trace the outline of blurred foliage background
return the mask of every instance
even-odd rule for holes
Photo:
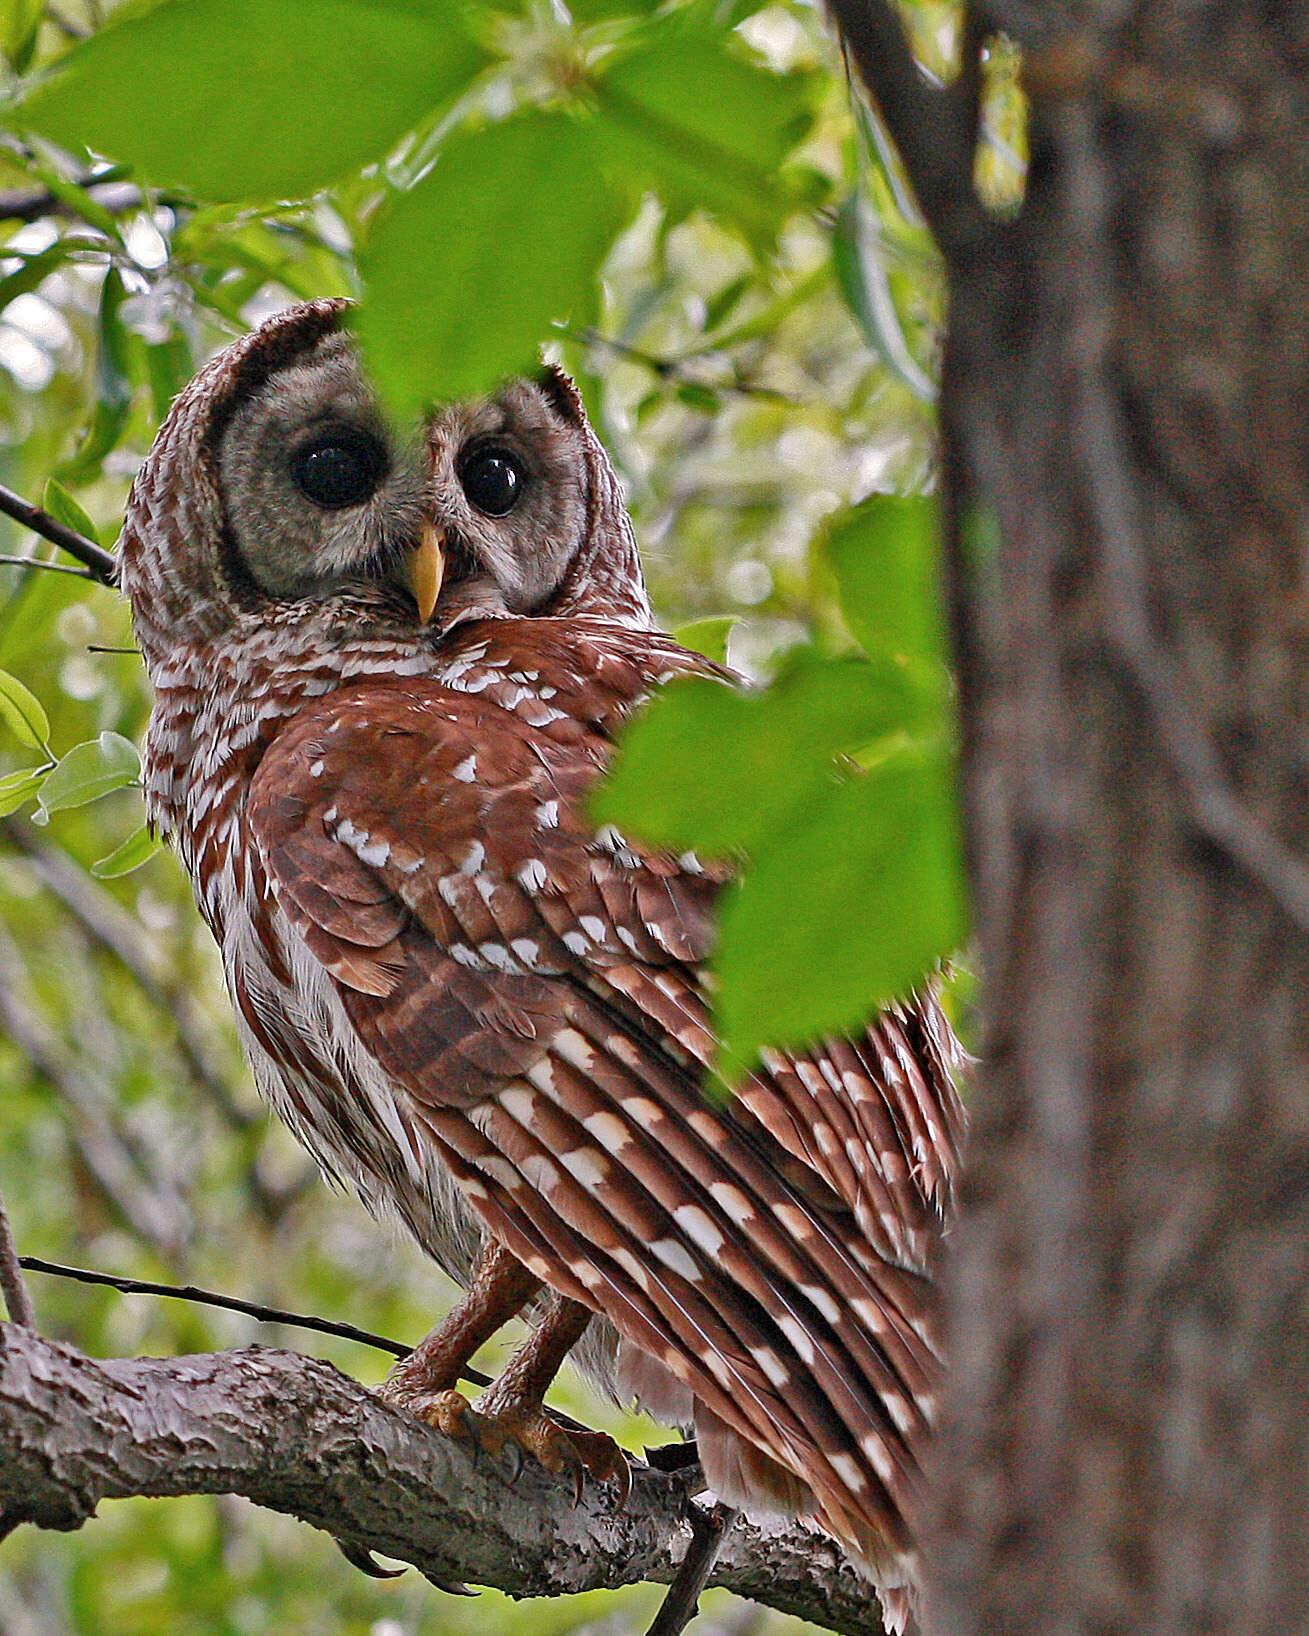
[[[547,348],[573,372],[626,485],[660,621],[711,650],[731,627],[730,660],[792,702],[761,729],[773,762],[770,829],[807,846],[840,917],[889,870],[905,880],[906,915],[922,897],[915,973],[959,940],[961,891],[948,818],[949,707],[931,598],[934,372],[943,312],[938,263],[877,123],[852,105],[844,63],[818,8],[801,2],[598,0],[447,7],[434,0],[166,0],[160,5],[5,0],[0,16],[7,99],[0,111],[0,482],[111,546],[129,484],[173,395],[214,348],[288,302],[332,293],[362,296],[361,335],[387,399],[402,412],[443,391],[482,389]],[[150,706],[124,603],[77,573],[41,570],[58,552],[0,517],[0,670],[19,681],[0,706],[0,1181],[23,1252],[143,1278],[197,1284],[415,1341],[451,1297],[440,1276],[399,1236],[323,1186],[288,1134],[265,1118],[237,1053],[215,954],[172,856],[149,851],[131,754]],[[12,1636],[298,1632],[382,1635],[642,1630],[661,1594],[655,1587],[516,1606],[493,1593],[455,1601],[408,1574],[393,1585],[367,1581],[322,1536],[234,1499],[118,1503],[68,1538],[23,1531],[0,1547],[0,1629]],[[173,1300],[122,1295],[32,1274],[42,1327],[97,1354],[176,1354],[259,1341],[314,1351],[363,1381],[380,1380],[388,1360],[373,1350]],[[926,765],[947,769],[924,796],[943,838],[909,869],[893,832],[867,857],[857,829],[821,828],[812,817],[829,797],[859,827],[865,787],[913,804]],[[1021,110],[1012,59],[993,52],[977,181],[995,209],[1010,207],[1022,183]],[[924,0],[903,9],[924,72],[951,74],[957,7]],[[649,821],[690,843],[750,793],[720,778],[706,812],[678,786]],[[612,812],[639,827],[669,767],[655,739],[620,768]],[[712,1594],[701,1632],[798,1631],[794,1621]],[[670,1434],[590,1402],[566,1379],[558,1401],[640,1447]],[[703,733],[691,786],[718,760],[713,734],[756,730],[687,719],[663,734]],[[785,980],[756,954],[738,1039],[748,1053],[751,1008]],[[854,701],[835,727],[806,703],[835,673]],[[775,937],[766,913],[743,941]],[[776,912],[798,896],[781,881]]]

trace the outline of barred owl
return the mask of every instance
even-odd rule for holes
[[[474,1348],[515,1312],[534,1312],[537,1326],[480,1408],[546,1462],[622,1479],[626,1464],[600,1438],[566,1434],[541,1407],[543,1391],[569,1349],[616,1394],[695,1432],[708,1483],[729,1502],[810,1516],[886,1587],[906,1583],[912,1558],[905,1517],[918,1478],[939,1367],[929,1280],[958,1162],[957,1046],[931,994],[888,1009],[863,1032],[767,1058],[727,1105],[701,1093],[714,1042],[704,975],[726,865],[662,852],[587,821],[587,797],[626,719],[655,686],[674,676],[727,674],[653,630],[636,548],[614,474],[568,378],[551,368],[482,402],[440,406],[407,438],[387,425],[365,383],[338,302],[316,302],[282,314],[219,354],[178,398],[133,489],[121,543],[122,576],[155,692],[145,765],[149,815],[178,849],[219,947],[242,1041],[259,1086],[328,1173],[353,1185],[370,1210],[392,1212],[469,1295],[392,1379],[391,1395],[448,1427],[461,1421],[452,1386]]]

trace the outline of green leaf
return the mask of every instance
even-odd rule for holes
[[[14,812],[35,794],[40,787],[49,770],[49,763],[35,769],[25,769],[0,779],[0,816],[6,816]]]
[[[823,548],[835,573],[843,616],[854,635],[871,657],[899,668],[913,688],[926,697],[943,703],[949,688],[940,570],[939,511],[934,497],[875,495],[833,517],[827,527]]]
[[[640,34],[637,48],[618,56],[593,85],[606,131],[606,151],[628,180],[658,192],[675,218],[704,207],[743,229],[758,244],[770,244],[796,200],[781,172],[782,163],[811,126],[812,79],[801,73],[778,74],[754,65],[737,52],[741,42],[728,31],[697,16],[674,13]]]
[[[114,790],[135,783],[139,777],[140,763],[138,752],[132,743],[117,733],[104,731],[95,739],[77,745],[61,758],[44,783],[39,797],[42,810],[46,813],[87,804]]]
[[[871,773],[835,785],[759,853],[744,878],[724,896],[714,967],[717,979],[716,1014],[723,1042],[721,1068],[727,1078],[737,1077],[765,1045],[798,1045],[863,1023],[877,1007],[905,995],[967,935],[963,875],[950,764],[944,749],[917,749],[892,758]]]
[[[131,872],[142,865],[160,849],[161,844],[151,833],[147,826],[143,825],[112,852],[91,865],[90,874],[99,879],[115,878]]]
[[[20,266],[0,280],[0,312],[20,295],[36,290],[47,276],[54,271],[66,260],[69,253],[69,242],[61,238],[40,252],[23,254],[11,250],[9,246],[5,247],[5,257],[21,254]]]
[[[129,355],[133,340],[122,321],[119,311],[127,293],[118,268],[111,266],[104,275],[99,306],[99,344],[96,372],[98,399],[85,435],[71,458],[60,464],[60,475],[72,484],[98,478],[103,457],[116,446],[126,427],[130,413],[133,390],[129,362]]]
[[[42,705],[23,683],[7,672],[0,670],[0,715],[20,741],[29,747],[43,749],[47,746],[50,730],[48,717]]]
[[[44,9],[44,0],[8,0],[0,13],[0,49],[16,73],[24,73],[31,62]]]
[[[673,639],[681,645],[717,663],[726,663],[728,643],[731,631],[738,622],[737,615],[709,617],[684,624],[672,632]]]
[[[93,541],[98,541],[98,533],[90,517],[74,497],[54,477],[47,479],[43,492],[42,503],[43,509],[58,522]]]
[[[909,349],[893,296],[881,245],[878,219],[863,194],[853,193],[840,208],[832,241],[833,261],[839,287],[868,344],[900,380],[925,404],[935,401],[935,385],[915,361]]]
[[[622,222],[622,211],[599,171],[590,124],[561,114],[528,111],[497,124],[458,133],[446,141],[434,170],[409,192],[398,197],[359,259],[368,294],[354,321],[377,383],[396,413],[408,418],[435,400],[486,393],[506,377],[534,368],[553,320],[587,321],[594,311],[596,272]]]
[[[884,675],[862,659],[821,660],[805,652],[766,692],[748,692],[698,677],[669,684],[625,731],[611,773],[591,800],[597,822],[612,822],[654,844],[676,850],[696,848],[710,855],[755,850],[805,804],[819,798],[835,779],[834,756],[863,748],[901,728],[911,704],[897,675]]]
[[[415,123],[452,103],[488,59],[466,33],[460,7],[422,0],[167,0],[162,5],[112,24],[66,54],[52,79],[37,88],[14,112],[26,127],[66,147],[86,146],[130,164],[149,182],[179,186],[206,200],[305,196],[385,152]]]

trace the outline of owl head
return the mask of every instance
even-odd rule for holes
[[[283,312],[216,355],[177,398],[132,489],[120,545],[122,575],[147,659],[157,663],[180,644],[209,641],[243,622],[341,613],[357,630],[361,614],[432,640],[470,617],[581,616],[641,627],[651,623],[637,552],[614,473],[569,378],[553,367],[479,402],[436,405],[421,425],[400,429],[387,421],[366,379],[343,319],[348,303],[322,300]]]

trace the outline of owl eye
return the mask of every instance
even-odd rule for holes
[[[524,473],[521,464],[513,454],[503,448],[488,447],[475,450],[460,463],[459,477],[466,496],[474,507],[486,515],[496,517],[506,515],[518,502],[524,486]]]
[[[385,452],[376,438],[365,432],[349,428],[337,428],[321,435],[293,456],[290,472],[298,488],[314,504],[324,509],[335,510],[362,504],[375,493],[386,467]]]

